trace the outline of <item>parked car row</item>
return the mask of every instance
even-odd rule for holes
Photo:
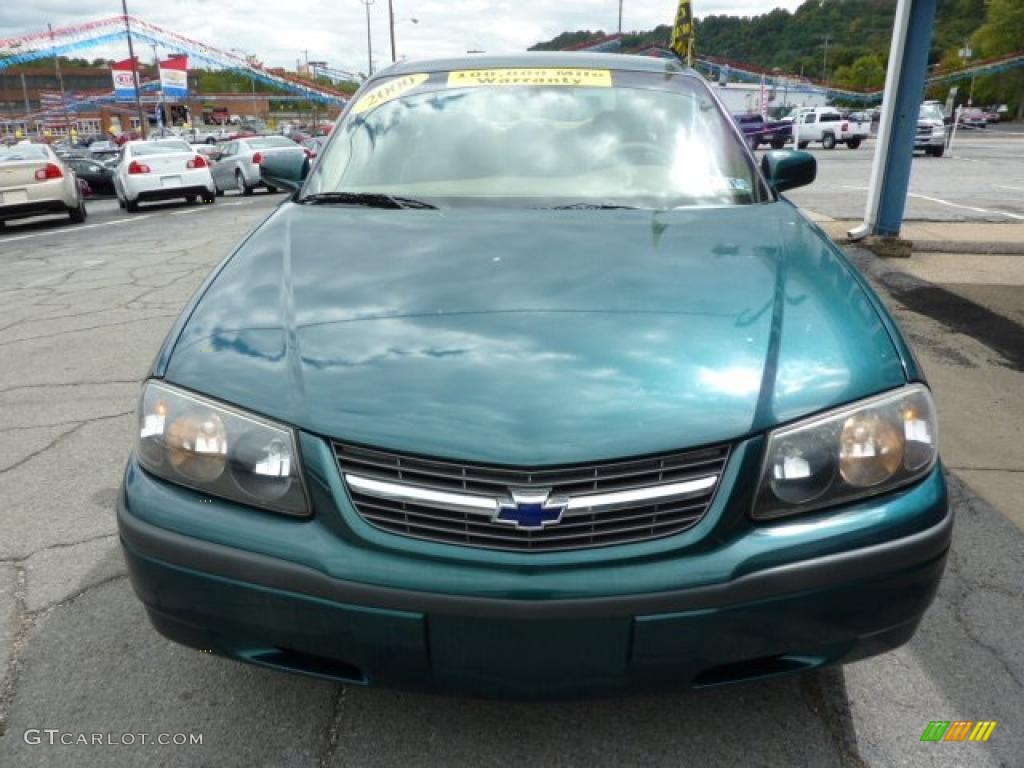
[[[851,149],[857,149],[872,133],[871,116],[865,113],[845,113],[834,107],[796,108],[779,121],[766,120],[761,114],[732,115],[734,120],[743,133],[750,148],[755,151],[762,144],[770,145],[774,149],[780,149],[796,140],[798,149],[804,149],[813,143],[820,143],[824,149],[832,150],[839,145],[845,145]]]

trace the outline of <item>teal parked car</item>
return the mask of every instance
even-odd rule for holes
[[[292,194],[212,273],[168,334],[141,394],[138,435],[118,504],[118,523],[132,582],[158,632],[186,645],[264,666],[352,683],[507,697],[565,697],[662,688],[702,688],[844,663],[892,649],[909,640],[936,592],[950,544],[952,519],[938,456],[935,408],[922,372],[892,318],[840,250],[779,193],[814,180],[815,160],[799,151],[767,152],[759,165],[703,78],[672,61],[628,56],[546,53],[398,64],[372,77],[353,98],[312,169],[307,158],[266,158],[260,173]]]

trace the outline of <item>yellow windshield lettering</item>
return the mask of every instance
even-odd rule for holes
[[[452,71],[448,74],[447,87],[518,86],[607,87],[612,87],[611,70],[568,68],[537,68],[535,69],[497,69]]]

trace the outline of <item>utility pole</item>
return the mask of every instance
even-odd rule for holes
[[[59,61],[59,57],[57,56],[52,25],[48,23],[48,29],[51,43],[51,47],[54,51],[54,59],[55,71],[61,98],[61,105],[67,140],[70,142],[71,136],[71,124],[68,116],[65,93]]]
[[[366,12],[367,38],[368,65],[367,76],[368,77],[372,76],[373,72],[372,47],[371,24],[370,13],[370,7],[376,0],[359,0],[365,6]]]
[[[826,91],[826,96],[827,98],[828,84],[828,49],[830,38],[827,34],[824,38],[824,46],[823,67],[822,80],[825,85]]]
[[[27,136],[29,130],[29,116],[31,112],[25,76],[24,72],[20,72],[20,76],[25,112],[25,131]]]
[[[623,0],[619,0],[618,7],[618,33],[622,35],[623,27],[622,23],[623,15]]]
[[[391,57],[392,63],[395,63],[397,59],[396,53],[395,32],[395,20],[394,15],[393,0],[388,0],[389,23],[390,31]]]
[[[126,29],[129,53],[134,84],[135,100],[139,125],[140,134],[142,138],[146,138],[147,134],[148,122],[145,116],[142,108],[140,90],[141,92],[137,63],[134,55],[132,39],[129,20],[126,3],[126,0],[122,0],[122,8]]]

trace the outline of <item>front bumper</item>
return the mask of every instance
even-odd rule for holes
[[[914,150],[925,150],[933,148],[945,147],[946,139],[945,132],[940,135],[926,134],[915,135]]]
[[[635,545],[606,549],[604,559],[573,553],[524,556],[551,568],[510,567],[521,556],[485,552],[478,564],[444,561],[434,555],[458,547],[405,541],[428,557],[399,557],[374,543],[328,532],[330,551],[317,567],[309,556],[324,539],[320,520],[296,521],[248,511],[251,529],[235,529],[233,546],[217,531],[202,539],[165,524],[160,510],[184,502],[198,516],[219,518],[218,504],[150,477],[131,464],[119,504],[119,528],[132,583],[157,629],[177,642],[256,664],[356,683],[487,696],[567,697],[661,688],[696,688],[748,680],[863,658],[896,647],[910,638],[937,589],[950,543],[952,522],[940,468],[911,488],[847,508],[757,527],[728,542],[729,508],[721,496],[705,522],[721,534],[692,553],[677,550],[702,527],[647,545],[648,561],[616,562],[619,552]],[[273,527],[282,556],[260,552],[258,527]],[[661,587],[623,589],[632,577],[640,585],[650,575]],[[727,576],[713,576],[710,564],[730,563]],[[758,451],[738,451],[737,463],[754,462]],[[233,525],[233,512],[223,505],[225,532]],[[878,537],[878,525],[886,525],[891,535]],[[734,463],[724,482],[736,482]]]

